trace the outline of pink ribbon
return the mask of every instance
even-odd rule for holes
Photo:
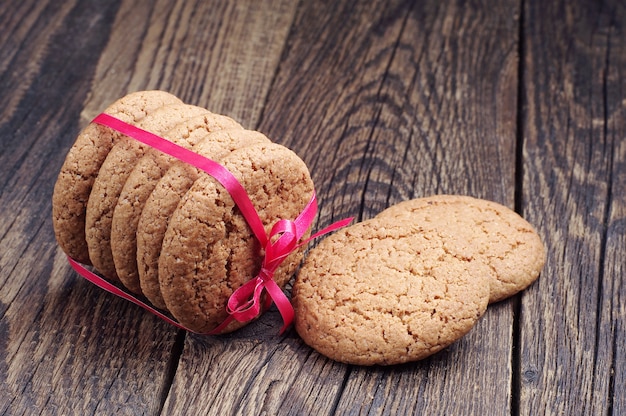
[[[314,192],[306,207],[295,220],[279,220],[272,228],[267,236],[264,227],[246,191],[236,178],[223,166],[216,162],[142,129],[127,123],[107,114],[103,113],[94,118],[93,122],[113,129],[140,142],[203,170],[217,180],[229,193],[239,208],[254,234],[265,251],[261,269],[257,276],[234,291],[227,304],[228,318],[208,334],[220,333],[233,319],[242,322],[246,322],[257,317],[261,311],[261,296],[265,290],[269,295],[262,307],[267,310],[273,301],[276,305],[284,322],[280,332],[281,334],[289,327],[294,317],[294,310],[287,297],[273,279],[274,273],[281,263],[293,252],[317,237],[345,226],[351,222],[352,217],[334,223],[302,242],[298,243],[313,222],[317,212],[317,204]],[[82,276],[106,291],[130,301],[181,329],[190,330],[154,308],[122,290],[86,268],[73,259],[68,258],[71,266]]]
[[[133,303],[141,307],[169,323],[181,329],[189,330],[168,316],[124,291],[119,288],[88,269],[83,265],[72,258],[68,256],[68,260],[73,269],[80,275],[87,280],[102,289],[108,292]]]

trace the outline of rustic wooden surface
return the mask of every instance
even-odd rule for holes
[[[426,414],[431,415],[626,414],[626,191],[626,3],[618,1],[430,1],[370,0],[312,1],[272,0],[220,1],[148,0],[82,1],[25,0],[0,2],[0,376],[0,414],[167,414]],[[321,203],[317,229],[350,215],[364,220],[397,201],[438,193],[456,193],[491,199],[515,209],[536,226],[547,247],[548,259],[540,279],[520,295],[491,306],[476,327],[458,343],[421,362],[391,367],[352,367],[328,360],[304,345],[293,330],[279,337],[280,317],[274,309],[241,331],[220,338],[189,335],[84,281],[73,272],[55,242],[50,217],[52,188],[63,159],[80,129],[109,103],[133,90],[166,89],[185,101],[230,116],[293,149],[309,164]]]

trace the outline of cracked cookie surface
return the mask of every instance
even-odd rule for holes
[[[178,160],[150,147],[136,163],[123,186],[113,213],[111,224],[111,247],[114,264],[118,277],[127,289],[135,293],[142,293],[137,264],[137,232],[139,219],[147,200],[159,181],[171,165]],[[193,150],[195,145],[211,132],[226,129],[244,129],[236,122],[228,117],[211,113],[207,113],[199,116],[193,117],[164,133],[162,137],[185,148]]]
[[[489,266],[490,303],[497,302],[515,294],[529,286],[538,276],[545,262],[545,249],[535,229],[517,213],[502,205],[491,201],[458,195],[436,195],[402,202],[392,206],[378,214],[377,218],[391,217],[404,223],[414,222],[423,228],[436,232],[449,248],[462,255],[476,258]]]
[[[450,252],[437,236],[426,233],[415,223],[403,224],[392,218],[379,218],[362,222],[340,230],[325,239],[309,254],[295,281],[292,300],[296,314],[294,327],[306,343],[324,355],[340,362],[362,365],[390,365],[422,359],[446,347],[467,333],[486,310],[489,295],[484,264]]]
[[[137,262],[141,291],[156,307],[167,309],[161,293],[158,275],[158,262],[164,237],[170,218],[180,201],[201,173],[197,168],[178,160],[168,170],[159,181],[148,198],[139,219],[136,236],[137,242]],[[260,132],[241,129],[224,129],[210,133],[192,148],[194,152],[219,162],[233,151],[243,147],[259,143],[270,143],[269,139]]]
[[[227,317],[226,305],[232,292],[259,273],[262,260],[261,247],[230,195],[217,181],[208,175],[202,174],[185,195],[171,217],[164,238],[158,264],[160,288],[167,308],[184,326],[196,332],[205,333],[211,331]],[[235,150],[220,163],[234,175],[244,188],[255,207],[267,233],[279,219],[295,219],[305,207],[313,192],[313,184],[306,165],[293,151],[273,143],[263,143]],[[279,286],[284,287],[302,258],[302,250],[292,253],[279,267],[273,278]],[[234,321],[222,332],[229,332],[246,324]]]
[[[114,210],[126,180],[132,171],[137,160],[143,156],[150,147],[126,136],[121,135],[109,152],[104,161],[93,184],[92,190],[87,203],[85,231],[87,245],[91,262],[102,275],[111,280],[119,280],[116,271],[111,248],[111,226]],[[198,114],[208,113],[208,110],[199,107],[183,104],[176,104],[161,107],[145,116],[138,124],[139,127],[152,133],[160,135],[184,121]]]
[[[110,150],[122,135],[118,132],[102,125],[90,123],[78,136],[75,142],[69,151],[56,181],[52,201],[53,226],[59,245],[67,255],[84,264],[91,264],[88,251],[85,234],[86,208],[93,185],[102,164],[106,158]],[[156,109],[163,106],[182,102],[173,95],[162,91],[142,91],[129,94],[110,105],[104,112],[129,123],[134,124]]]

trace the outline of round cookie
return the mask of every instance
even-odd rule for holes
[[[149,149],[136,163],[123,187],[114,210],[111,225],[111,247],[114,264],[117,275],[126,288],[135,293],[141,293],[141,289],[137,267],[137,241],[136,236],[139,219],[147,199],[162,176],[176,159],[165,154],[155,149]],[[220,115],[207,113],[192,118],[176,126],[163,134],[163,138],[186,148],[191,149],[205,136],[212,131],[227,129],[243,129],[240,124],[228,117]]]
[[[137,228],[137,253],[136,258],[139,276],[141,291],[152,304],[163,309],[167,309],[161,293],[158,275],[158,261],[165,232],[171,216],[181,199],[199,176],[200,171],[187,163],[181,162],[175,162],[159,181],[148,198],[142,211]],[[269,143],[269,139],[259,132],[239,129],[224,129],[209,134],[193,148],[195,152],[218,162],[225,156],[237,149],[247,146],[260,143]]]
[[[466,196],[452,195],[437,195],[432,197],[414,199],[397,204],[380,213],[377,218],[392,218],[404,222],[414,222],[425,228],[437,233],[449,249],[466,256],[476,258],[489,266],[490,303],[500,301],[524,289],[536,280],[545,262],[545,249],[536,231],[529,223],[516,213],[503,205],[494,202]]]
[[[393,218],[378,218],[365,221],[340,230],[325,239],[310,252],[295,281],[292,293],[292,301],[295,311],[295,328],[304,341],[323,355],[340,362],[361,365],[388,365],[420,360],[446,347],[467,333],[487,308],[489,292],[485,277],[485,264],[449,253],[440,239],[414,222],[404,224]]]
[[[111,280],[118,280],[112,256],[110,243],[111,223],[114,209],[123,186],[138,159],[142,156],[149,147],[135,140],[122,135],[112,148],[103,163],[93,184],[92,190],[87,205],[85,232],[90,261],[102,275]],[[150,113],[139,122],[140,127],[152,133],[160,135],[182,122],[199,114],[208,113],[208,110],[186,104],[176,104],[162,107]]]
[[[205,333],[213,330],[227,318],[226,305],[232,292],[259,273],[262,260],[261,247],[230,195],[217,181],[208,175],[203,174],[188,191],[171,217],[164,239],[158,265],[160,288],[168,310],[185,326],[195,332]],[[313,185],[307,168],[303,161],[289,149],[274,143],[265,143],[238,149],[220,161],[240,182],[247,192],[267,232],[280,219],[295,219],[308,203],[313,192]],[[274,274],[274,279],[279,286],[284,286],[299,263],[302,253],[301,249],[287,257]],[[245,325],[234,320],[223,332],[228,332]]]
[[[85,236],[85,218],[87,202],[95,179],[103,162],[114,144],[120,137],[119,133],[102,125],[91,123],[81,131],[66,157],[55,184],[52,200],[52,214],[54,231],[59,245],[66,254],[81,263],[90,264],[89,256]],[[140,91],[128,95],[118,100],[108,107],[104,112],[131,124],[136,123],[155,109],[169,104],[182,103],[179,99],[168,93],[161,91]]]

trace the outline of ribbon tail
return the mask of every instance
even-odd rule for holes
[[[190,330],[161,312],[145,303],[133,296],[123,291],[103,278],[92,272],[76,261],[68,256],[68,262],[77,273],[90,282],[100,288],[110,293],[141,307],[160,318],[166,322],[176,327],[191,332],[195,332]]]
[[[316,195],[315,191],[314,191],[309,201],[303,210],[293,222],[295,226],[296,230],[296,240],[299,240],[306,232],[309,227],[312,223],[317,213],[317,208],[318,210]]]
[[[294,310],[290,302],[276,282],[272,280],[268,280],[266,283],[265,288],[273,301],[276,305],[280,313],[283,320],[283,325],[280,331],[280,334],[283,334],[291,324],[293,322],[295,314]]]
[[[349,223],[353,221],[354,217],[351,217],[344,219],[331,224],[323,229],[312,235],[307,239],[298,244],[298,248],[303,246],[307,244],[311,241],[323,235],[347,226]]]
[[[210,335],[217,335],[221,333],[234,319],[233,316],[229,315],[223,322],[211,331],[206,334]]]

